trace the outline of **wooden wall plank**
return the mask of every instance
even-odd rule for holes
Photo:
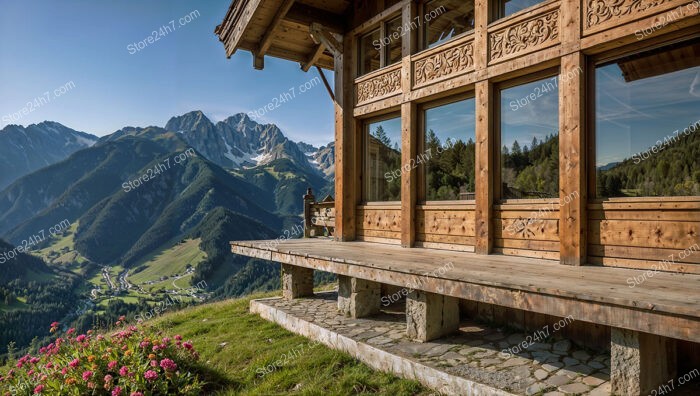
[[[576,52],[562,57],[559,80],[559,174],[560,202],[565,202],[566,197],[577,197],[564,205],[560,205],[560,259],[562,264],[569,265],[583,265],[586,261],[586,208],[587,196],[586,149],[585,102],[584,98],[585,86],[585,71],[586,63],[582,53]]]

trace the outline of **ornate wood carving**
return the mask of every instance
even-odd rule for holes
[[[559,10],[556,9],[549,12],[524,21],[515,25],[504,28],[489,35],[490,43],[490,60],[496,60],[536,49],[546,43],[556,43],[559,38]]]
[[[470,41],[434,54],[422,59],[417,60],[414,64],[414,80],[416,85],[420,85],[439,78],[456,74],[474,68],[473,47],[473,41]]]
[[[399,68],[388,72],[369,79],[362,81],[357,84],[357,102],[360,103],[366,102],[376,98],[382,97],[393,93],[397,93],[401,91],[401,69]]]
[[[587,28],[599,25],[612,19],[643,12],[674,0],[587,0],[586,5],[586,13],[585,22]]]

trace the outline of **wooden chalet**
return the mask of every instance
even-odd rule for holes
[[[333,235],[267,244],[263,241],[231,242],[233,253],[282,263],[285,299],[311,294],[313,269],[339,274],[339,308],[354,318],[379,312],[379,295],[400,287],[412,288],[406,299],[407,333],[424,342],[455,331],[462,313],[530,329],[571,314],[577,322],[565,331],[567,337],[590,346],[604,346],[611,350],[611,378],[613,394],[644,394],[700,365],[700,238],[700,198],[692,165],[667,165],[665,180],[687,171],[689,175],[665,190],[640,167],[657,162],[629,163],[655,132],[654,141],[685,127],[700,128],[700,2],[684,0],[374,0],[234,0],[217,32],[228,57],[242,49],[253,54],[253,68],[262,69],[266,55],[298,62],[305,72],[314,67],[334,72],[336,176],[334,202],[316,202],[311,193],[305,199],[307,236]],[[449,131],[463,132],[464,153],[474,152],[465,169],[450,183],[449,172],[415,159],[427,152],[434,132],[443,144],[455,135]],[[522,170],[511,164],[524,142],[533,151],[554,147],[555,153],[533,176],[532,188],[523,184]],[[659,149],[649,155],[672,155]],[[513,145],[513,137],[530,139]]]

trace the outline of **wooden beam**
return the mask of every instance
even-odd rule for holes
[[[326,47],[322,44],[318,44],[313,52],[307,59],[305,62],[301,63],[301,67],[304,72],[308,72],[311,67],[315,65],[318,60],[322,55]]]
[[[587,200],[586,154],[585,101],[584,97],[585,85],[585,60],[582,53],[578,52],[562,57],[559,81],[559,188],[559,201],[560,259],[562,264],[573,265],[582,265],[586,262],[587,230],[586,206]]]
[[[355,120],[353,116],[354,98],[354,89],[353,66],[354,58],[352,48],[352,36],[344,36],[344,44],[348,47],[348,52],[335,52],[335,90],[338,94],[335,98],[335,115],[336,171],[335,183],[336,201],[336,228],[335,239],[339,241],[350,241],[356,238],[355,211],[357,204],[356,184],[359,176],[356,171],[356,155],[358,149],[355,144],[356,132]]]
[[[494,104],[493,85],[488,81],[481,81],[476,83],[475,88],[476,114],[475,180],[476,196],[475,221],[475,253],[486,255],[492,252],[495,232],[493,218],[494,182],[494,173],[497,169],[494,165],[494,158],[493,113]]]
[[[313,23],[322,22],[325,27],[330,31],[340,34],[344,34],[346,32],[345,19],[343,16],[300,3],[295,3],[287,13],[285,19],[291,22],[309,26]]]
[[[401,105],[402,144],[401,159],[402,166],[401,177],[401,246],[408,248],[414,247],[416,237],[416,221],[415,217],[417,197],[417,170],[410,165],[416,160],[418,140],[417,142],[418,131],[417,114],[418,110],[416,102],[406,102]],[[416,47],[416,33],[414,29],[406,33],[402,41],[402,68],[401,72],[402,86],[402,93],[407,94],[411,92],[411,65],[410,58]],[[415,17],[417,6],[410,1],[402,7],[402,26],[409,26]]]
[[[294,0],[284,0],[271,22],[268,26],[263,37],[260,42],[255,55],[260,57],[264,56],[267,51],[271,45],[274,34],[276,30],[284,19],[285,16],[295,2]]]
[[[320,67],[316,66],[316,68],[328,92],[333,102],[334,101],[335,103],[335,96],[325,75],[323,71]]]
[[[326,27],[319,23],[314,22],[309,26],[310,34],[316,44],[323,44],[327,48],[335,55],[339,54],[343,52],[343,44],[336,39],[326,28]]]

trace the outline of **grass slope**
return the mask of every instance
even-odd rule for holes
[[[172,277],[177,274],[184,274],[188,264],[194,267],[206,259],[206,254],[199,247],[200,239],[188,239],[169,248],[161,250],[135,265],[128,279],[133,284],[141,285],[145,290],[152,291],[158,289],[172,289]],[[185,277],[177,285],[184,288],[189,287],[189,277]],[[163,276],[168,276],[167,284],[158,284],[159,279]],[[157,283],[152,285],[143,284],[150,281]],[[143,268],[146,268],[141,271],[136,271]]]
[[[319,345],[312,348],[308,347],[310,340],[292,333],[276,325],[248,312],[250,298],[269,297],[273,294],[259,295],[251,297],[195,306],[178,312],[167,314],[152,321],[155,325],[172,334],[182,334],[185,339],[192,339],[201,355],[201,359],[222,378],[217,395],[381,395],[428,395],[433,393],[413,381],[399,379],[389,374],[374,371],[346,354]],[[292,354],[284,365],[261,377],[262,368]]]

